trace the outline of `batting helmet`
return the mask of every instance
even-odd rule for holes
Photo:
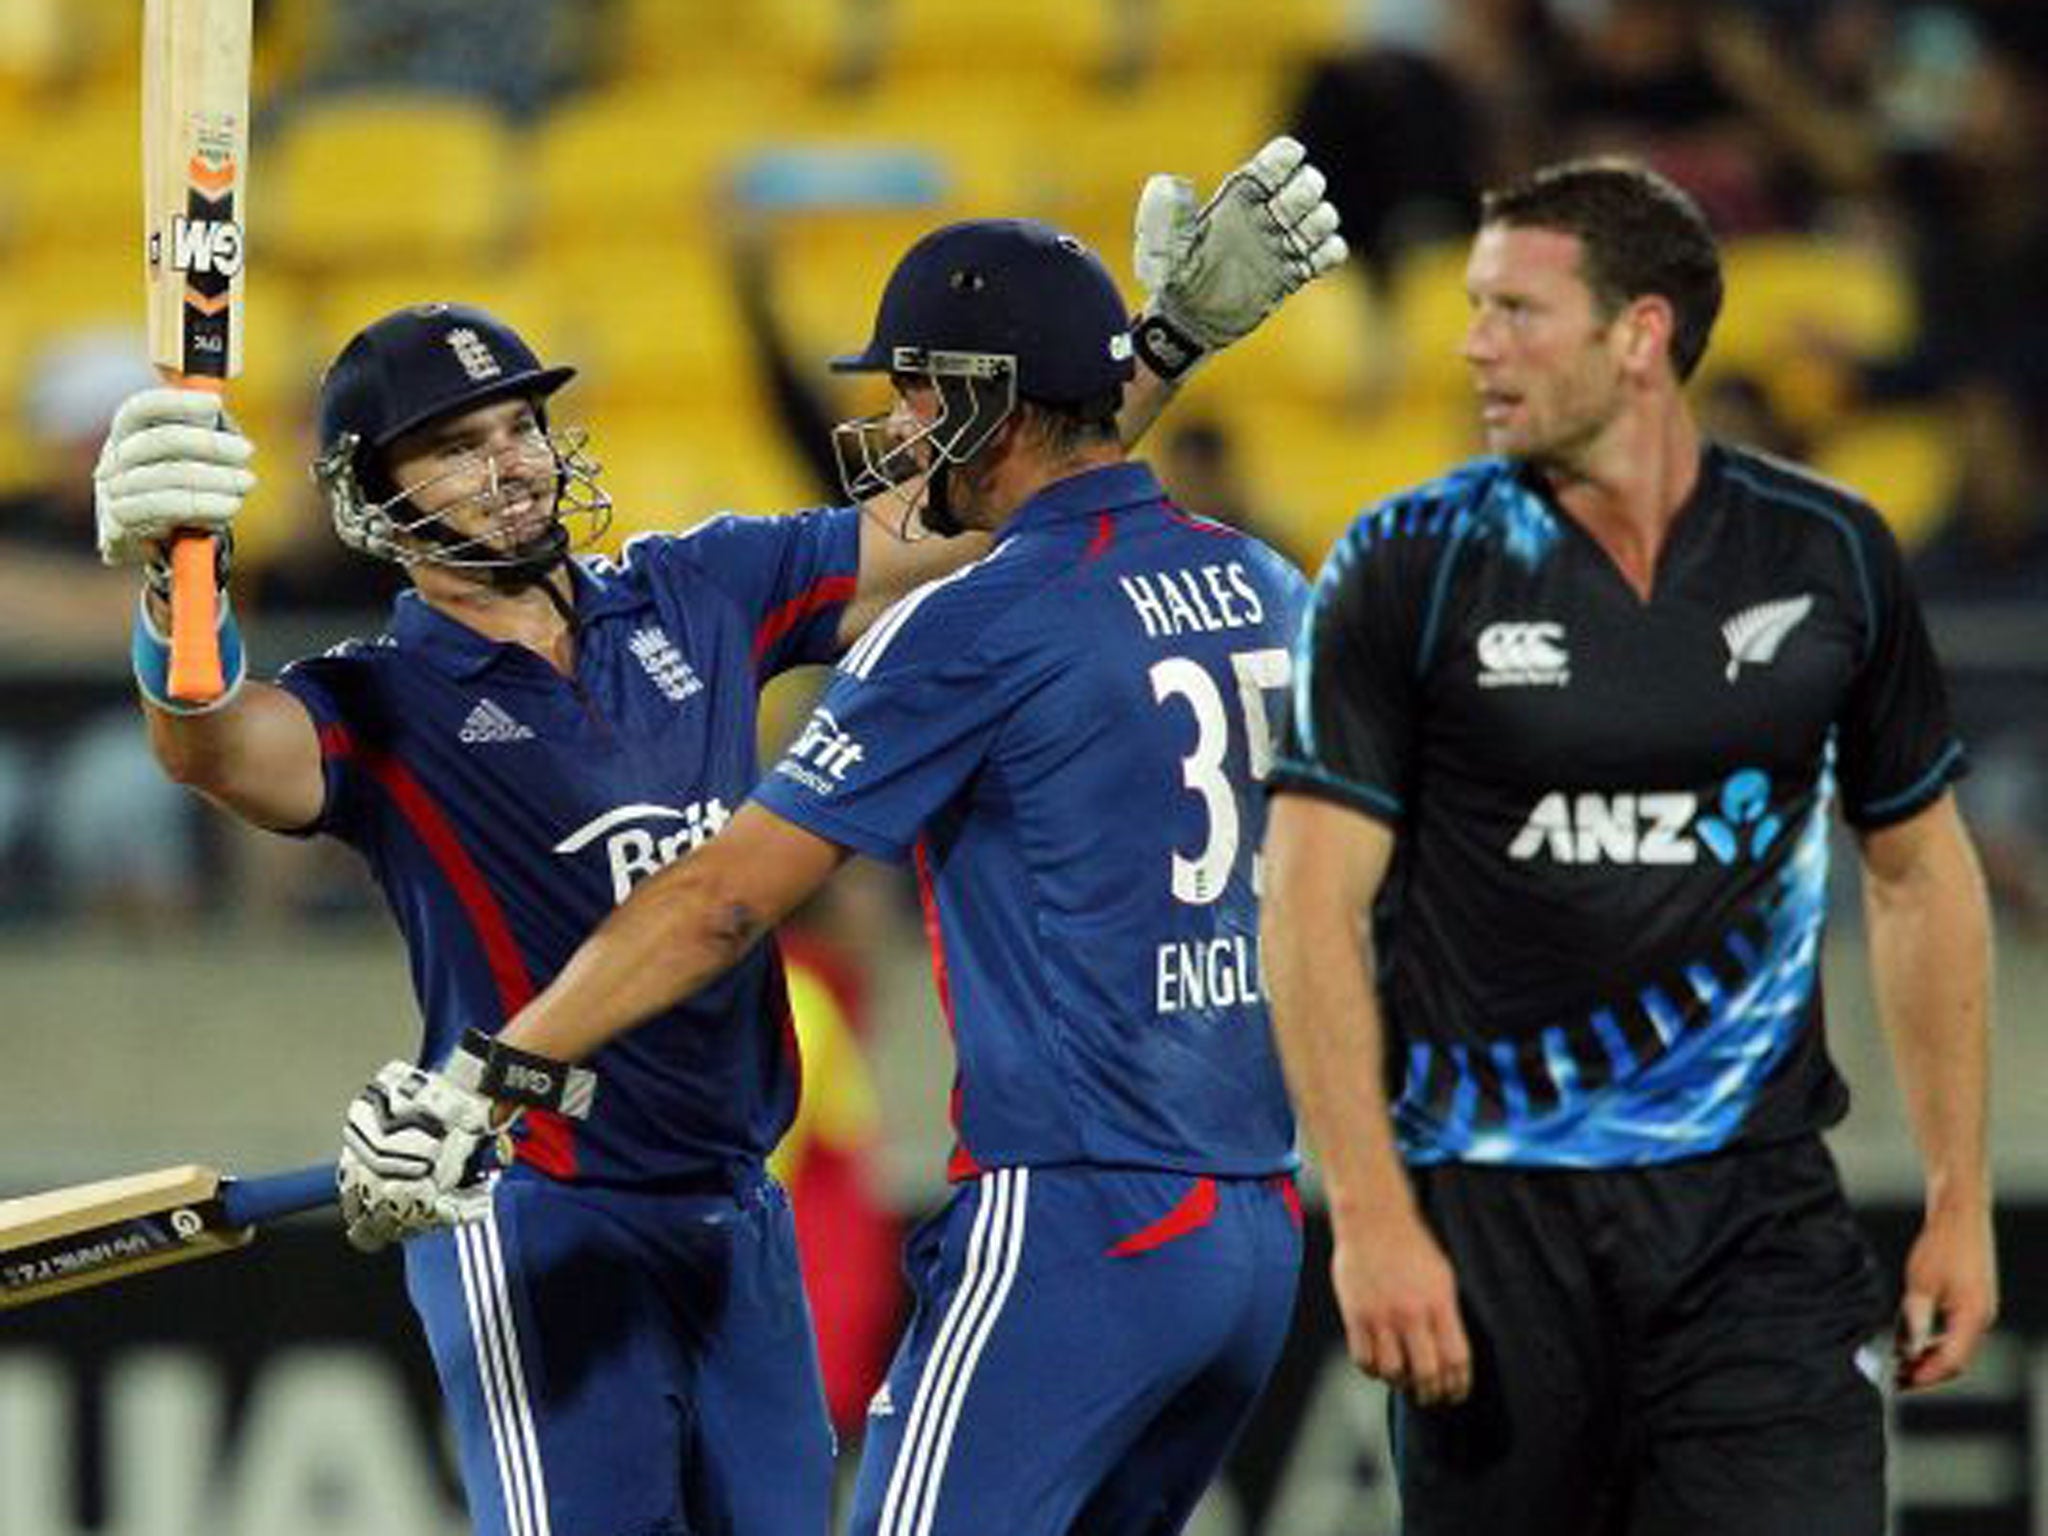
[[[831,360],[837,372],[925,372],[935,353],[1009,359],[1017,394],[1029,400],[1069,406],[1109,402],[1109,413],[1135,370],[1124,302],[1107,268],[1081,241],[1037,220],[964,221],[939,228],[918,240],[896,266],[882,295],[872,337],[863,351]]]
[[[575,376],[570,366],[545,366],[516,330],[478,307],[431,302],[398,310],[363,328],[346,344],[322,377],[317,417],[321,452],[314,470],[341,540],[367,553],[406,562],[424,559],[457,566],[513,569],[541,568],[566,547],[565,535],[553,535],[546,550],[502,553],[475,537],[454,539],[427,517],[407,516],[380,463],[380,452],[405,433],[439,419],[510,397],[543,401]],[[558,512],[587,515],[593,525],[577,543],[589,542],[609,520],[609,501],[595,485],[596,465],[584,455],[580,433],[573,442],[552,433],[548,441],[557,463]]]

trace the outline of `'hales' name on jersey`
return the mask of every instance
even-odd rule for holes
[[[1189,633],[1206,633],[1253,626],[1263,621],[1266,610],[1256,587],[1239,561],[1222,564],[1174,568],[1118,577],[1119,585],[1141,621],[1148,637],[1163,638]]]

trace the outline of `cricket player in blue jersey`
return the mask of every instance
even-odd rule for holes
[[[174,703],[165,689],[163,538],[178,527],[227,532],[250,483],[250,447],[203,394],[148,390],[118,412],[97,473],[102,557],[149,571],[132,647],[152,741],[168,772],[256,826],[343,839],[372,865],[405,941],[426,1032],[417,1063],[391,1063],[350,1109],[340,1176],[350,1238],[372,1248],[457,1211],[468,1219],[405,1246],[407,1276],[453,1419],[473,1524],[492,1536],[815,1536],[827,1526],[832,1452],[788,1210],[762,1163],[793,1118],[799,1075],[779,960],[770,943],[670,994],[639,1029],[576,1070],[493,1041],[628,894],[727,825],[754,786],[757,689],[778,670],[840,655],[896,597],[987,552],[987,539],[904,541],[899,507],[870,503],[770,519],[719,517],[682,536],[634,539],[617,560],[572,554],[607,514],[587,456],[548,422],[548,403],[572,370],[544,365],[515,331],[481,310],[436,303],[390,314],[350,340],[322,382],[318,478],[343,542],[405,566],[413,582],[383,635],[289,667],[275,684],[248,680],[231,610],[221,625],[230,692],[199,710]],[[1343,255],[1318,176],[1292,141],[1275,141],[1197,210],[1183,183],[1148,188],[1140,222],[1154,298],[1130,330],[1121,315],[1090,427],[1137,435],[1188,361],[1247,332],[1292,289]],[[1161,982],[1181,1002],[1121,1093],[1172,1095],[1128,1128],[1138,1166],[1175,1167],[1202,1145],[1199,1171],[1254,1179],[1287,1168],[1285,1113],[1202,1140],[1266,1060],[1245,940],[1252,927],[1233,850],[1249,845],[1217,754],[1219,693],[1166,671],[1155,710],[1207,708],[1185,769],[1226,842],[1199,858],[1194,900],[1229,915],[1236,944],[1199,922],[1159,934]],[[1209,552],[1180,592],[1146,597],[1158,625],[1199,613],[1226,639],[1266,646],[1292,591],[1223,532],[1181,533]],[[434,1182],[460,1183],[494,1100],[520,1108],[507,1170],[446,1204],[418,1199]],[[1231,1185],[1221,1221],[1246,1222],[1279,1197]],[[1101,500],[1105,519],[1121,498],[1180,529],[1133,481]],[[1025,1148],[992,1126],[978,1148],[1007,1166]],[[1129,351],[1142,343],[1160,363],[1134,376]],[[1200,1061],[1217,1080],[1172,1087]]]
[[[913,246],[886,285],[870,345],[837,366],[892,376],[896,411],[840,429],[851,495],[916,497],[927,526],[993,532],[988,553],[894,605],[848,653],[802,732],[717,838],[636,891],[501,1038],[552,1072],[640,1037],[635,1027],[749,962],[771,928],[855,852],[915,865],[956,1054],[954,1198],[907,1246],[916,1309],[870,1417],[851,1520],[859,1536],[1173,1533],[1182,1528],[1254,1403],[1288,1332],[1301,1249],[1291,1120],[1267,1019],[1256,954],[1258,789],[1306,580],[1252,537],[1180,512],[1144,465],[1126,461],[1112,417],[1135,364],[1115,283],[1079,241],[1032,221],[979,221],[943,227]],[[474,1131],[452,1127],[437,1149],[441,1188],[459,1196]]]

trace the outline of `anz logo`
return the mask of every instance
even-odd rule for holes
[[[1698,796],[1688,792],[1548,793],[1539,800],[1507,848],[1508,857],[1520,863],[1544,858],[1559,864],[1692,865],[1704,855],[1725,866],[1763,858],[1783,830],[1782,819],[1772,811],[1770,777],[1757,769],[1742,769],[1731,775],[1703,810]]]
[[[636,884],[708,841],[730,820],[730,810],[715,797],[679,808],[646,803],[616,807],[579,828],[553,846],[556,854],[573,855],[601,841],[611,880],[615,903],[624,903]]]

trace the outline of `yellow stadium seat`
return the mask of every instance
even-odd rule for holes
[[[253,156],[251,233],[253,261],[278,260],[304,273],[349,273],[427,263],[482,262],[500,254],[511,234],[520,185],[513,175],[513,134],[490,108],[452,95],[404,92],[334,96],[307,103]]]
[[[1342,48],[1355,4],[1344,0],[1154,0],[1144,42],[1155,68],[1170,70],[1217,67],[1250,70],[1278,71],[1292,68],[1304,60]]]
[[[882,67],[885,77],[931,77],[957,74],[967,61],[978,75],[993,67],[1086,81],[1112,59],[1114,6],[1110,0],[977,0],[971,5],[955,0],[884,0],[878,23],[884,40]]]
[[[141,144],[138,101],[134,95],[94,94],[62,109],[19,119],[0,170],[0,190],[8,204],[0,213],[0,227],[11,230],[15,247],[33,252],[47,247],[88,252],[112,247],[139,252],[142,236]]]
[[[714,232],[726,186],[736,167],[763,141],[774,139],[788,121],[790,91],[787,76],[719,71],[685,81],[603,92],[565,105],[539,125],[529,160],[537,237],[547,247],[603,246],[617,241],[625,230],[642,239],[658,236],[689,242]]]
[[[524,273],[546,298],[553,355],[583,371],[574,388],[580,408],[604,422],[616,411],[671,407],[702,391],[725,396],[751,391],[750,349],[731,295],[730,276],[721,254],[706,241],[686,245],[632,244],[550,257]]]
[[[708,67],[778,72],[790,80],[813,84],[826,80],[850,37],[853,9],[842,0],[690,0],[686,6],[671,0],[618,0],[611,25],[610,72],[638,87],[649,82],[694,81]]]
[[[395,310],[424,302],[458,302],[479,306],[509,324],[549,361],[561,341],[562,326],[553,299],[553,291],[540,275],[526,266],[503,268],[456,264],[401,271],[371,271],[309,286],[312,299],[304,320],[305,341],[320,368],[361,328]]]
[[[1392,349],[1390,371],[1405,387],[1446,394],[1459,393],[1470,399],[1469,372],[1460,352],[1471,315],[1465,288],[1466,244],[1463,240],[1435,242],[1410,250],[1396,267],[1389,302],[1385,340]]]
[[[1813,467],[1870,501],[1881,511],[1902,543],[1911,546],[1928,536],[1952,501],[1962,469],[1953,433],[1936,410],[1900,408],[1859,414],[1828,434],[1816,448]]]
[[[1867,243],[1786,235],[1750,237],[1729,242],[1723,252],[1726,299],[1705,363],[1711,370],[1751,372],[1769,384],[1774,370],[1811,349],[1817,337],[1864,355],[1885,354],[1906,344],[1917,321],[1908,277],[1889,254]]]
[[[615,516],[607,544],[614,549],[634,533],[682,531],[723,510],[770,514],[816,504],[820,497],[774,422],[742,401],[736,400],[692,409],[679,401],[641,412],[615,411],[591,421],[591,450],[603,466],[601,482],[614,498]]]

